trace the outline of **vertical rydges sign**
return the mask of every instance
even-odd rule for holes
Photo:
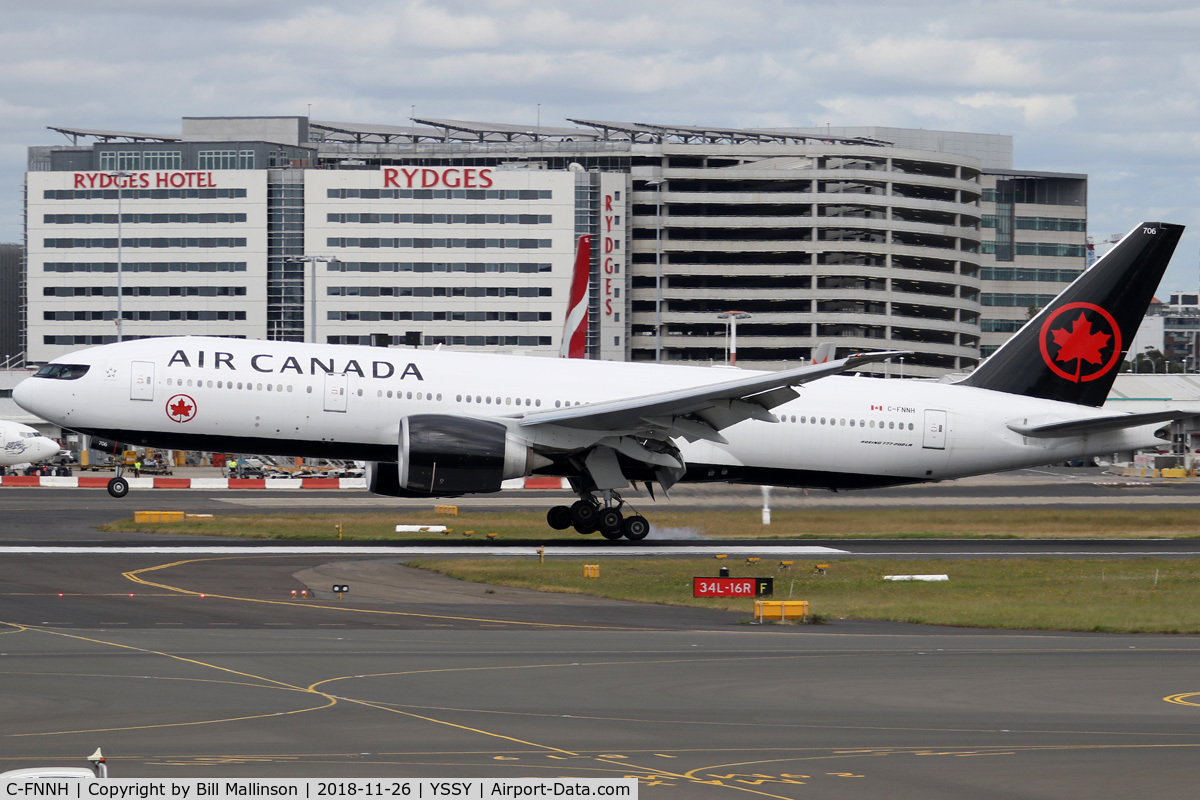
[[[622,319],[627,283],[626,235],[627,229],[627,191],[625,175],[606,173],[601,176],[600,191],[601,202],[599,256],[600,276],[600,359],[625,360],[626,321]]]

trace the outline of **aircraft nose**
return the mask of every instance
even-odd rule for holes
[[[57,455],[60,449],[58,443],[46,437],[39,437],[35,441],[34,456],[30,460],[35,462],[47,459]]]
[[[12,396],[17,405],[26,411],[48,421],[63,423],[71,403],[70,391],[62,391],[68,387],[58,385],[65,382],[32,377],[24,380],[14,387]]]
[[[32,413],[37,413],[29,406],[33,401],[34,390],[31,385],[33,380],[28,378],[17,384],[13,391],[12,396],[17,405],[23,409]]]

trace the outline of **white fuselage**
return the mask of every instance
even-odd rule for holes
[[[57,442],[44,436],[29,426],[5,420],[0,420],[0,466],[11,466],[23,463],[35,463],[52,457],[61,450]]]
[[[87,365],[86,375],[70,380],[35,378],[21,383],[13,395],[21,406],[64,427],[137,444],[177,448],[386,461],[395,461],[401,419],[412,414],[442,414],[482,418],[514,418],[525,414],[722,382],[747,372],[717,368],[209,338],[183,337],[142,340],[93,348],[56,359],[57,363]],[[799,397],[772,410],[779,422],[747,420],[720,431],[729,443],[675,440],[689,469],[687,480],[733,480],[803,486],[853,487],[945,479],[1152,446],[1161,442],[1153,425],[1076,437],[1028,438],[1007,428],[1008,422],[1038,424],[1108,414],[1098,409],[950,384],[834,375],[799,387]]]

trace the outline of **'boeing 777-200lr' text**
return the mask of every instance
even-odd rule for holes
[[[620,492],[636,481],[667,490],[677,482],[720,481],[844,489],[933,481],[1142,448],[1163,442],[1165,421],[1192,415],[1180,410],[1118,415],[1101,407],[1183,230],[1179,225],[1149,222],[1137,226],[969,376],[955,383],[877,379],[847,373],[902,352],[865,353],[776,372],[705,367],[198,337],[151,338],[93,347],[56,359],[14,390],[20,407],[66,428],[114,441],[167,448],[366,460],[369,491],[388,496],[445,497],[500,490],[503,480],[531,475],[566,476],[580,500],[548,510],[550,526],[637,540],[646,537],[650,525],[641,515],[628,515]],[[129,485],[119,474],[109,484],[110,494],[123,496]]]

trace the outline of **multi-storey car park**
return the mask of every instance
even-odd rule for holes
[[[607,359],[724,362],[735,323],[739,366],[775,368],[809,358],[819,342],[834,343],[839,354],[887,347],[913,351],[890,372],[928,376],[972,368],[992,327],[1011,327],[1012,310],[989,317],[989,299],[1022,292],[992,292],[988,279],[1015,281],[1021,259],[1049,254],[1055,275],[1038,273],[1031,295],[1055,292],[1074,271],[1074,245],[1084,242],[1086,182],[1081,176],[1012,172],[1010,137],[891,129],[787,130],[716,129],[575,119],[563,129],[421,118],[399,127],[282,118],[185,118],[179,137],[58,128],[73,140],[68,147],[32,147],[26,183],[27,345],[30,360],[44,360],[77,347],[116,339],[118,304],[123,338],[185,332],[275,339],[364,342],[373,336],[466,348],[558,352],[575,236],[593,234],[589,355]],[[1028,188],[1054,182],[1071,189],[1049,195]],[[1026,218],[1054,220],[1057,227],[1024,227]],[[1019,177],[1025,195],[1005,194]]]

